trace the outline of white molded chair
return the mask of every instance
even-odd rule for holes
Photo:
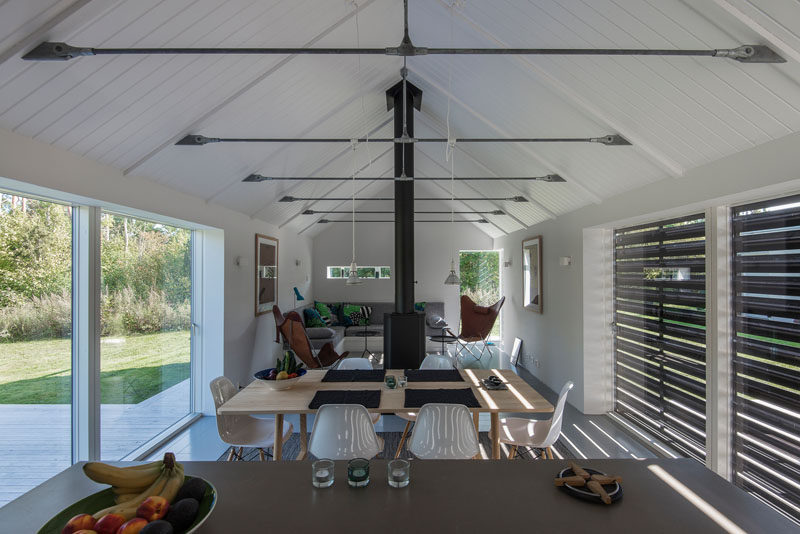
[[[373,370],[373,367],[368,358],[359,358],[355,357],[351,358],[348,357],[341,360],[335,369],[340,370]],[[380,420],[381,414],[379,413],[370,414],[374,425]]]
[[[512,446],[507,459],[513,459],[516,454],[518,447],[529,447],[543,450],[541,454],[542,459],[553,459],[551,447],[558,439],[560,434],[567,395],[573,386],[573,382],[569,381],[562,387],[553,416],[550,420],[533,420],[514,417],[500,419],[500,442]]]
[[[253,447],[258,449],[261,461],[265,460],[265,450],[274,446],[275,436],[275,425],[274,418],[257,418],[247,415],[223,415],[217,414],[216,418],[219,435],[222,440],[231,446],[227,459],[229,462],[233,459],[242,460],[243,447]],[[210,387],[215,406],[217,410],[238,392],[230,380],[222,376],[211,381]],[[284,423],[283,443],[287,442],[293,431],[292,424]]]
[[[363,406],[358,404],[328,404],[320,407],[316,415],[309,444],[309,452],[318,458],[326,458],[336,460],[347,460],[355,458],[372,458],[383,450],[383,440],[376,435],[368,410]]]
[[[420,369],[450,369],[454,368],[453,361],[450,356],[434,354],[428,354],[424,359],[420,365]],[[398,446],[396,451],[395,458],[399,457],[408,435],[412,423],[417,419],[417,412],[400,412],[394,414],[407,421]]]
[[[479,453],[479,448],[476,431],[471,413],[464,405],[454,404],[431,403],[421,406],[408,447],[410,452],[419,459],[471,459]]]

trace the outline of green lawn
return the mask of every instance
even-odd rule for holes
[[[140,402],[190,377],[190,365],[189,330],[154,334],[106,338],[101,339],[101,402],[105,404],[132,404]],[[0,404],[50,404],[69,403],[71,395],[71,341],[66,338],[14,343],[0,343]]]

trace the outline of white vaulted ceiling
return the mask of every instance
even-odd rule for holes
[[[0,126],[121,169],[131,178],[143,177],[257,218],[312,235],[326,226],[315,222],[323,215],[302,215],[302,210],[349,210],[349,201],[277,202],[283,196],[351,196],[352,182],[289,182],[241,183],[251,173],[280,176],[350,176],[354,154],[348,144],[212,144],[200,147],[174,145],[189,132],[214,137],[392,137],[392,113],[386,110],[385,90],[398,82],[402,58],[381,56],[273,56],[95,56],[60,62],[27,62],[19,57],[42,40],[92,47],[356,47],[356,19],[361,47],[397,47],[402,36],[402,0],[360,0],[357,18],[353,2],[325,0],[266,1],[262,0],[0,0]],[[567,183],[513,181],[455,182],[455,196],[526,196],[528,203],[483,200],[451,203],[457,211],[503,209],[508,215],[487,215],[480,229],[496,237],[582,207],[800,130],[800,3],[757,0],[461,0],[451,9],[452,0],[410,0],[409,27],[414,45],[436,47],[653,48],[731,48],[744,44],[766,44],[787,59],[787,64],[746,64],[720,58],[571,56],[421,56],[408,58],[409,80],[423,91],[422,110],[416,117],[416,136],[447,137],[447,114],[453,137],[595,137],[618,132],[634,144],[628,148],[576,143],[524,144],[455,144],[455,176],[537,176],[558,172]],[[364,176],[392,176],[393,160],[390,144],[360,144],[355,151],[356,167]],[[450,175],[443,145],[418,144],[415,175],[423,178]],[[417,196],[441,197],[420,209],[450,209],[450,183],[420,182]],[[388,182],[356,182],[360,196],[392,196]],[[391,209],[391,202],[368,202],[369,209]]]

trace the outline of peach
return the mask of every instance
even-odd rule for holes
[[[163,518],[167,513],[169,506],[169,501],[163,497],[159,496],[150,496],[141,503],[136,512],[137,517],[143,518],[149,521],[154,521]]]
[[[98,534],[116,534],[116,533],[120,526],[126,522],[126,518],[119,514],[115,514],[108,514],[100,518],[96,523],[93,528]]]
[[[89,514],[79,514],[70,519],[62,530],[62,534],[73,534],[78,531],[93,528],[96,522],[93,516]]]
[[[94,530],[81,529],[81,530],[75,532],[74,534],[96,534],[98,533]]]
[[[138,534],[148,523],[147,519],[138,517],[130,520],[120,526],[116,533],[117,534]]]

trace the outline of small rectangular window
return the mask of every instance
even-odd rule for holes
[[[358,266],[358,276],[362,279],[390,279],[391,271],[390,267],[386,266]],[[326,266],[327,279],[346,279],[349,275],[349,266]]]

